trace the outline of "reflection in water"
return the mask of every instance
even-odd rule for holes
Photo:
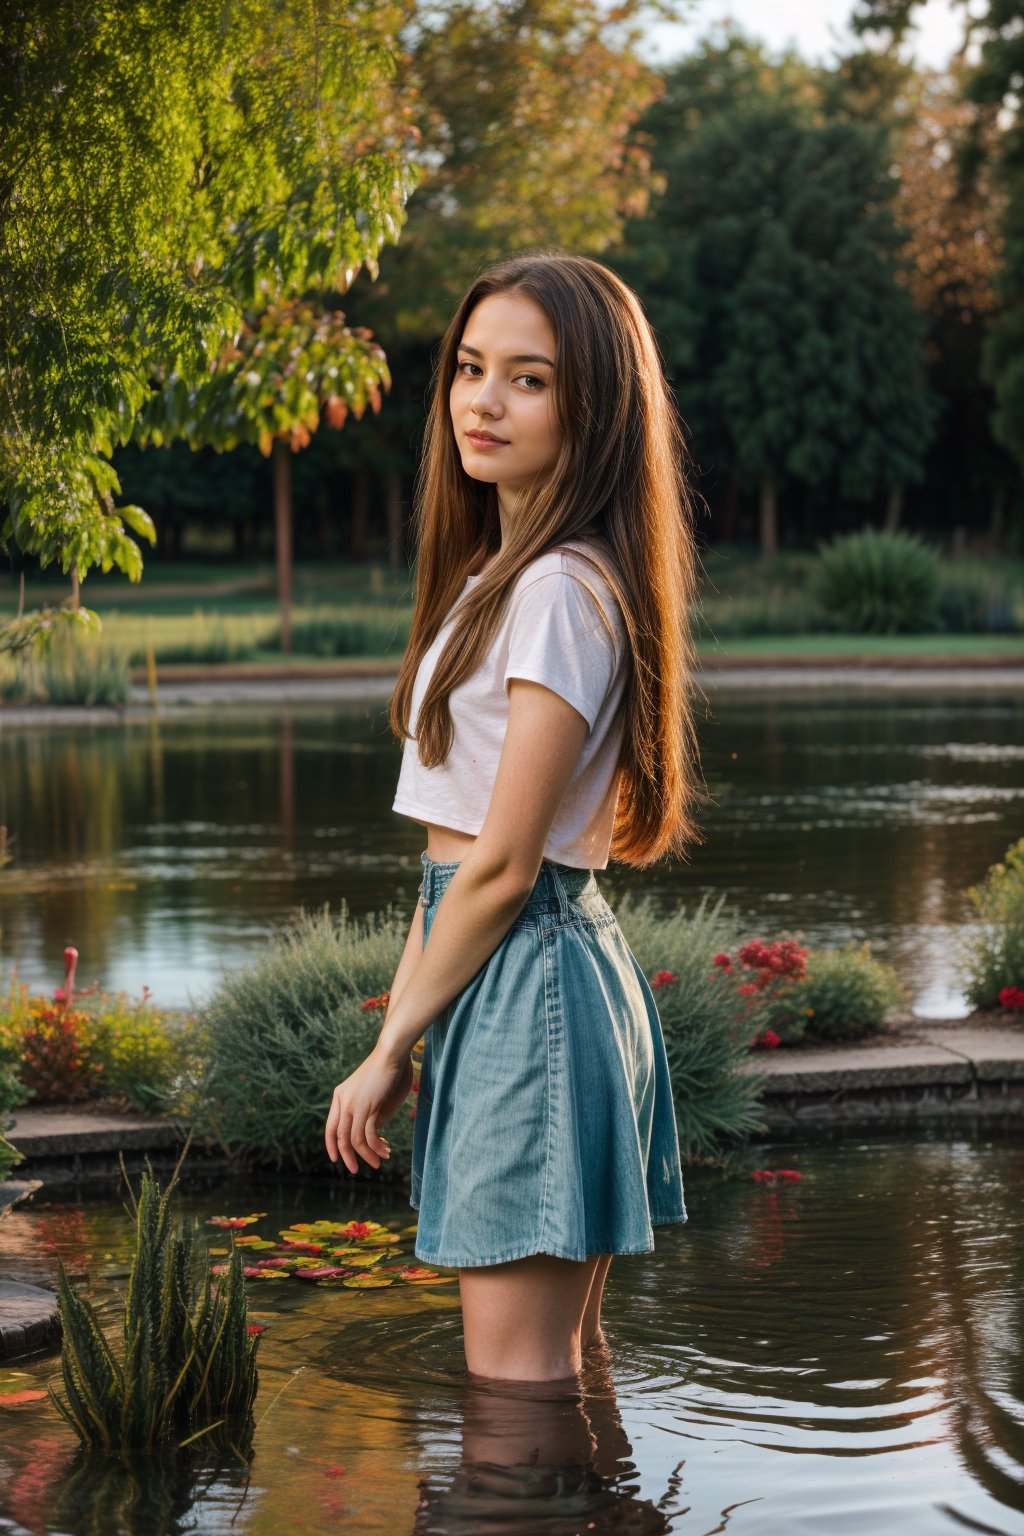
[[[627,1536],[668,1532],[671,1526],[662,1509],[639,1495],[636,1466],[617,1405],[607,1347],[597,1346],[585,1352],[581,1376],[538,1384],[490,1380],[468,1374],[461,1396],[461,1465],[452,1478],[424,1477],[413,1527],[416,1536],[556,1536],[581,1531]],[[669,1483],[667,1499],[677,1490]]]
[[[82,981],[137,994],[148,984],[159,1006],[188,1008],[218,982],[222,969],[246,964],[281,920],[345,900],[353,917],[388,905],[410,912],[421,873],[422,828],[390,810],[401,756],[387,728],[384,687],[380,697],[326,708],[290,705],[95,725],[0,730],[0,820],[16,838],[14,858],[0,872],[0,985],[7,985],[12,966],[33,989],[57,984],[64,943],[77,943]],[[749,932],[801,931],[810,943],[832,946],[863,939],[902,975],[921,1014],[952,1016],[965,1011],[953,943],[966,919],[963,894],[1018,835],[1024,806],[1019,737],[1020,693],[993,690],[966,697],[834,691],[777,695],[762,688],[753,693],[712,692],[707,718],[698,721],[710,802],[700,813],[707,840],[687,864],[668,861],[641,873],[610,865],[601,884],[613,907],[628,890],[641,889],[666,907],[724,893]]]
[[[581,1378],[538,1394],[466,1376],[456,1286],[326,1290],[296,1281],[253,1283],[249,1306],[268,1329],[261,1346],[255,1451],[249,1488],[233,1470],[156,1481],[152,1489],[74,1471],[77,1446],[46,1401],[0,1412],[0,1532],[98,1536],[99,1511],[122,1511],[109,1536],[338,1536],[526,1536],[670,1532],[675,1536],[963,1536],[965,1530],[1024,1536],[1024,1142],[889,1138],[824,1146],[760,1147],[758,1163],[802,1170],[803,1182],[772,1186],[691,1170],[688,1227],[659,1231],[655,1253],[618,1259],[612,1266],[601,1314],[611,1353],[589,1352]],[[84,1204],[74,1224],[69,1206],[23,1207],[0,1221],[0,1280],[24,1271],[45,1284],[61,1254],[111,1327],[116,1329],[132,1229],[118,1198]],[[269,1180],[184,1192],[182,1214],[266,1209],[268,1233],[328,1214],[338,1187]],[[53,1357],[20,1363],[18,1377],[0,1370],[0,1394],[45,1386],[57,1370]],[[365,1214],[402,1228],[410,1219],[406,1201],[380,1191]]]

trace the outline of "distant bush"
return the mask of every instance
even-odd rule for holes
[[[962,958],[966,977],[965,994],[972,1006],[978,1008],[999,1007],[1001,993],[1024,987],[1024,836],[1009,847],[1002,861],[991,866],[982,882],[967,889],[967,897],[982,925],[974,932],[968,932],[962,941]],[[1008,1016],[1014,1016],[1017,1011],[1008,1005]]]
[[[1003,572],[977,562],[964,560],[942,567],[937,603],[937,614],[942,630],[953,633],[1016,633],[1024,629],[1024,595]]]
[[[810,951],[805,979],[798,985],[794,1001],[798,1011],[804,1015],[807,1033],[817,1040],[840,1041],[867,1036],[881,1029],[889,1010],[907,1002],[905,988],[891,968],[870,956],[867,941],[859,944],[852,942],[838,949]]]
[[[198,1134],[213,1136],[242,1163],[309,1170],[328,1167],[323,1131],[334,1087],[360,1064],[375,1044],[383,1016],[378,1008],[364,1008],[394,977],[409,927],[392,909],[355,921],[343,900],[337,919],[325,907],[313,915],[304,913],[284,927],[255,962],[226,976],[196,1017],[196,1073],[180,1105]],[[406,1173],[412,1145],[412,1105],[404,1105],[385,1126],[392,1152],[388,1174]]]
[[[810,592],[824,614],[850,632],[872,634],[921,633],[938,629],[937,603],[941,568],[939,556],[914,535],[868,528],[818,546],[820,558],[810,577]]]
[[[303,619],[292,622],[291,634],[294,654],[327,657],[361,655],[383,656],[402,651],[407,644],[411,622],[411,612],[366,604],[358,607],[312,609]],[[281,645],[279,628],[265,645]]]
[[[0,697],[16,702],[73,705],[126,705],[131,694],[130,663],[126,653],[94,632],[74,625],[61,623],[52,632],[43,634],[33,647],[13,654],[0,656]]]
[[[756,1075],[739,1070],[747,1060],[751,1038],[763,1025],[756,1005],[738,994],[739,982],[716,967],[713,957],[736,942],[735,921],[722,914],[723,896],[709,912],[705,896],[690,917],[682,907],[666,916],[657,913],[649,895],[639,898],[628,892],[616,910],[625,939],[654,989],[669,1062],[681,1151],[684,1157],[716,1160],[735,1142],[760,1125],[757,1103],[761,1085]]]

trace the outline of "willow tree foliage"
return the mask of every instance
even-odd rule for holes
[[[0,82],[0,502],[6,506],[0,540],[81,575],[96,564],[140,579],[143,559],[133,533],[153,543],[154,526],[142,508],[116,505],[119,488],[110,453],[132,438],[155,391],[194,390],[242,333],[246,312],[313,289],[345,293],[361,268],[374,272],[382,245],[397,238],[414,177],[409,128],[394,91],[394,34],[401,8],[360,0],[13,0],[3,11]],[[339,398],[350,406],[381,382],[378,363],[359,335],[339,333]]]

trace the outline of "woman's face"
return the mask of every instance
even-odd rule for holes
[[[471,312],[460,340],[457,369],[450,391],[450,411],[455,437],[466,473],[474,479],[495,484],[500,493],[518,491],[551,469],[556,460],[561,440],[553,397],[555,339],[552,327],[541,309],[530,299],[515,293],[500,293],[482,299]]]

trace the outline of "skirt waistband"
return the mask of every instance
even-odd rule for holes
[[[558,911],[567,921],[571,915],[569,903],[581,894],[595,878],[593,870],[569,866],[544,858],[533,887],[520,915],[544,911]],[[423,905],[429,907],[437,903],[459,866],[461,861],[445,862],[432,860],[425,850],[419,855],[424,870],[418,894]]]

